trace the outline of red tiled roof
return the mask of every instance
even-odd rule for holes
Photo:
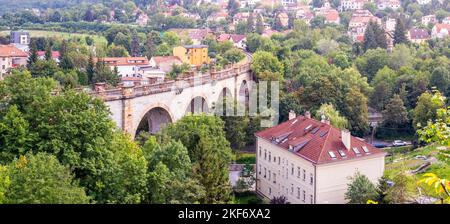
[[[450,24],[438,24],[440,23],[434,25],[436,26],[432,29],[435,29],[437,33],[440,33],[441,31],[441,29],[445,29],[449,31],[450,31]]]
[[[108,65],[117,66],[142,65],[148,65],[149,63],[147,58],[145,57],[109,57],[105,58],[101,58],[99,59],[103,61]],[[100,60],[97,58],[95,58],[94,61]]]
[[[218,38],[217,37],[217,41],[221,42],[229,40],[234,41],[232,42],[237,43],[246,38],[246,36],[245,35],[233,34],[220,34]]]
[[[60,55],[59,51],[52,51],[52,58],[59,58],[60,56]],[[45,51],[38,51],[37,54],[39,57],[45,56]]]
[[[28,57],[28,54],[25,52],[21,50],[13,45],[0,45],[0,57]]]
[[[271,142],[276,145],[316,164],[322,164],[349,160],[376,155],[379,156],[383,156],[387,153],[374,147],[361,139],[351,136],[350,145],[351,149],[347,150],[341,140],[341,130],[338,129],[332,126],[310,118],[309,119],[303,116],[299,116],[296,118],[285,122],[271,128],[266,129],[257,133],[256,136]],[[341,150],[345,153],[345,157],[341,156],[338,150]],[[337,158],[332,158],[329,154],[330,150]],[[368,153],[364,151],[363,146],[367,147]],[[353,150],[354,146],[359,152],[358,154]],[[279,138],[280,142],[278,144],[274,139]]]
[[[414,28],[409,31],[410,33],[410,38],[413,39],[429,39],[430,37],[430,35],[426,29],[425,29]]]

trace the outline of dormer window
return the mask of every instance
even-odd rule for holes
[[[366,153],[370,153],[368,147],[366,146],[362,146],[363,151]]]
[[[338,150],[339,153],[341,157],[346,157],[346,155],[344,151],[342,150]]]
[[[336,159],[336,156],[334,152],[330,151],[328,151],[329,156],[333,159]]]
[[[360,155],[360,152],[357,147],[354,147],[352,148],[355,153],[355,154]]]

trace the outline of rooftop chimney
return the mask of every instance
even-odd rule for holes
[[[296,113],[292,110],[290,110],[289,115],[289,120],[295,119],[296,117]]]
[[[341,131],[341,140],[344,145],[348,151],[349,149],[350,151],[351,145],[351,135],[349,130],[345,129],[344,129],[342,130]]]
[[[304,115],[306,118],[311,119],[311,115],[310,111],[306,111]]]

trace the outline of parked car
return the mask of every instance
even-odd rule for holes
[[[395,140],[392,145],[395,147],[401,146],[405,146],[408,144],[404,141],[400,140]]]
[[[377,148],[384,148],[389,147],[389,145],[385,143],[374,143],[373,146]]]

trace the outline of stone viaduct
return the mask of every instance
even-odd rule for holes
[[[253,81],[249,62],[241,65],[233,65],[219,71],[212,70],[206,74],[197,74],[191,73],[181,78],[161,83],[141,86],[124,86],[114,89],[104,89],[100,83],[93,94],[103,99],[110,110],[112,119],[116,122],[117,126],[134,137],[141,131],[148,131],[151,133],[157,133],[164,125],[178,120],[188,113],[212,113],[219,106],[223,105],[218,103],[222,102],[223,97],[231,98],[236,100],[241,103],[248,103],[249,93],[252,87],[251,82]]]

